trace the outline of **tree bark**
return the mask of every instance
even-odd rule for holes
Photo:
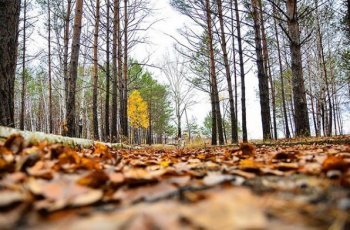
[[[297,0],[287,0],[286,5],[288,15],[287,20],[289,33],[291,57],[292,63],[292,78],[293,94],[293,98],[295,110],[295,127],[297,136],[310,136],[310,130],[306,97],[305,87],[304,82],[302,62],[301,46],[300,37],[300,30],[298,21],[297,8]]]
[[[71,50],[72,50],[70,63],[68,87],[68,98],[66,107],[67,109],[67,129],[68,127],[67,135],[72,137],[76,136],[76,118],[75,120],[76,112],[76,104],[75,106],[76,98],[76,84],[78,73],[79,55],[80,47],[80,43],[81,27],[83,11],[83,0],[77,0],[76,3],[75,15],[73,33],[72,46]]]
[[[245,93],[245,74],[244,70],[243,51],[242,44],[241,29],[239,13],[238,6],[238,1],[234,0],[236,17],[237,29],[237,37],[239,53],[240,64],[241,90],[241,96],[242,122],[243,142],[247,142],[248,140],[247,132],[246,119],[246,112]]]
[[[14,87],[16,68],[17,51],[18,43],[18,30],[19,22],[20,8],[21,0],[4,0],[0,2],[0,72],[0,125],[15,127],[14,118]]]
[[[285,90],[284,84],[283,69],[281,54],[279,38],[279,34],[276,20],[277,20],[274,16],[274,25],[276,41],[277,51],[279,67],[280,78],[281,84],[282,98],[283,114],[285,126],[286,138],[290,138],[291,136],[288,122],[288,118],[286,105]],[[275,6],[273,4],[273,14],[276,15],[277,13]]]
[[[236,132],[237,127],[235,127],[236,122],[235,109],[233,94],[231,75],[231,71],[228,58],[227,45],[225,33],[224,25],[222,1],[221,0],[217,0],[218,12],[220,26],[221,38],[221,46],[223,54],[224,64],[226,73],[226,77],[228,86],[229,98],[230,109],[231,131],[231,142],[233,143],[237,143],[238,139],[237,134],[237,130]]]
[[[49,133],[53,133],[53,120],[52,101],[52,69],[51,50],[51,12],[50,1],[47,1],[48,20],[48,67],[49,93]]]
[[[238,99],[237,84],[237,80],[236,61],[236,54],[235,45],[234,26],[234,16],[233,1],[230,1],[231,21],[232,40],[232,44],[233,60],[233,67],[234,79],[235,97],[234,101],[235,103],[235,116],[236,118],[235,123],[232,127],[233,131],[234,131],[234,135],[233,137],[234,143],[238,143]]]
[[[64,83],[65,89],[65,98],[67,104],[68,96],[69,79],[68,62],[69,42],[70,26],[70,20],[72,8],[72,0],[68,0],[67,3],[67,11],[65,16],[64,35],[64,45],[63,64]]]
[[[206,0],[205,2],[206,8],[206,15],[208,34],[208,46],[210,54],[210,74],[212,85],[213,93],[214,105],[216,108],[216,116],[218,133],[219,139],[219,143],[220,145],[224,145],[224,141],[222,125],[222,120],[220,111],[220,107],[218,91],[216,75],[215,61],[214,52],[213,41],[212,26],[212,22],[210,5],[210,1]]]
[[[24,0],[23,5],[23,41],[22,46],[23,44],[22,53],[22,79],[21,104],[20,123],[20,129],[23,130],[24,130],[24,126],[25,110],[25,106],[26,86],[26,34],[27,26],[26,28],[27,18],[27,0]]]
[[[258,4],[258,0],[251,0],[252,6],[252,13],[254,25],[255,39],[255,46],[256,54],[257,60],[256,58],[258,72],[259,88],[260,100],[261,114],[263,133],[263,139],[266,140],[271,139],[271,132],[270,128],[271,122],[270,111],[269,92],[268,81],[268,77],[266,73],[266,68],[265,70],[263,55],[261,41],[262,43],[261,36],[261,18],[259,17]]]
[[[119,16],[120,4],[120,0],[114,0],[114,14],[113,29],[112,62],[113,81],[112,82],[112,126],[111,131],[112,141],[116,142],[118,140],[117,125],[117,116],[118,106],[117,102],[118,94],[118,78],[119,70],[117,73],[117,49],[119,52],[119,22],[120,24]],[[119,59],[119,54],[118,57]]]
[[[105,141],[111,141],[110,138],[110,121],[109,123],[110,117],[110,68],[110,37],[109,39],[110,33],[110,0],[107,0],[106,9],[106,36],[106,89],[105,108]]]
[[[121,108],[121,114],[120,119],[121,117],[121,123],[122,133],[125,138],[129,137],[128,136],[128,128],[127,107],[127,97],[128,91],[127,87],[128,75],[128,0],[124,0],[124,27],[125,25],[124,32],[124,53],[123,72],[122,91],[123,91],[121,97],[122,101]]]
[[[94,56],[93,60],[94,64],[93,89],[93,121],[94,139],[97,140],[99,139],[99,132],[98,127],[99,129],[98,120],[97,102],[98,92],[98,41],[99,31],[100,11],[100,0],[96,0],[96,8],[95,19],[94,40]]]

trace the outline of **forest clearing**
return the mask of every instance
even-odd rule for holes
[[[77,0],[0,0],[0,229],[271,229],[350,229],[350,0]]]

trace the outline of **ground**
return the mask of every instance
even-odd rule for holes
[[[350,144],[349,137],[344,137],[282,141],[271,143],[243,144],[239,146],[190,148],[145,148],[113,149],[101,143],[95,143],[93,147],[87,149],[43,142],[29,144],[21,135],[14,135],[0,142],[0,229],[190,229],[350,229]]]

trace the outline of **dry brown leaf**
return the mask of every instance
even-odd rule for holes
[[[86,186],[93,188],[98,188],[102,187],[106,185],[109,179],[108,175],[103,171],[101,170],[97,170],[99,171],[94,171],[83,177],[78,180],[77,183],[81,185]]]
[[[337,170],[339,170],[343,172],[347,171],[350,167],[350,162],[347,162],[343,157],[339,156],[328,156],[322,164],[322,171]]]
[[[24,141],[25,142],[24,138],[19,134],[13,134],[7,139],[4,145],[4,147],[5,147],[11,151],[13,152],[11,153],[17,154],[22,151],[22,150],[25,146],[23,145],[25,145]]]

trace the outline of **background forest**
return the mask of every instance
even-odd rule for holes
[[[255,111],[260,114],[264,140],[302,136],[328,136],[344,134],[344,121],[348,118],[350,94],[350,1],[346,0],[299,0],[207,0],[197,1],[174,0],[168,1],[172,8],[186,18],[186,22],[178,31],[177,36],[168,35],[174,42],[172,49],[165,52],[161,63],[150,63],[147,59],[137,60],[136,49],[148,45],[147,32],[162,19],[154,16],[160,9],[153,9],[156,5],[147,0],[21,0],[0,2],[0,21],[4,21],[0,32],[7,28],[19,28],[12,35],[16,43],[2,39],[0,43],[0,62],[6,71],[1,72],[1,83],[0,124],[25,130],[36,131],[114,142],[129,142],[138,144],[169,143],[175,137],[184,137],[193,140],[200,137],[210,137],[212,144],[238,143],[239,138],[248,141],[246,106],[246,87],[251,87],[250,82],[245,80],[248,73],[257,76],[259,88],[257,94],[261,105]],[[211,112],[207,115],[204,124],[197,124],[195,117],[190,117],[187,112],[197,101],[196,95],[200,90],[210,98]],[[38,39],[44,43],[41,50],[32,50],[32,44]],[[13,11],[14,20],[2,20]],[[4,50],[18,50],[15,56]],[[6,62],[11,59],[15,58],[16,63]],[[3,109],[9,104],[10,109]]]

